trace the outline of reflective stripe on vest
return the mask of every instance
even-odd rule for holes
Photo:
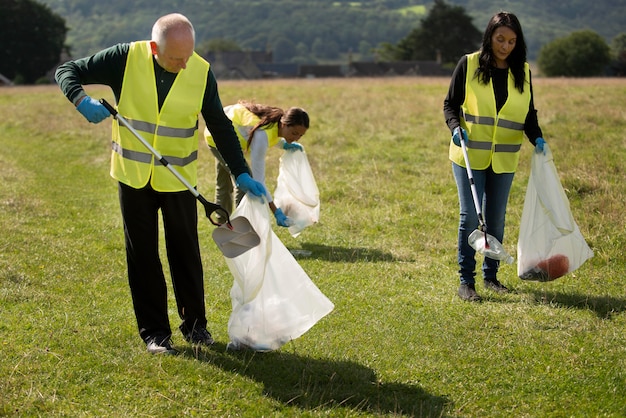
[[[248,136],[250,131],[261,119],[243,105],[238,103],[224,107],[224,111],[226,115],[232,122],[234,127],[242,149],[246,153],[249,151],[248,144]],[[274,123],[259,129],[264,130],[268,137],[269,147],[275,146],[279,142],[278,131],[278,125]],[[214,139],[208,129],[205,129],[204,134],[207,144],[212,147],[216,147]]]
[[[508,94],[506,102],[498,113],[496,111],[492,80],[486,85],[480,82],[474,74],[478,67],[479,52],[467,56],[466,91],[465,100],[461,108],[461,125],[467,132],[470,140],[468,144],[468,154],[472,169],[482,170],[487,168],[491,165],[495,173],[515,172],[519,161],[519,152],[523,141],[524,125],[530,102],[529,67],[525,63],[526,85],[522,94],[515,86],[514,79],[510,71],[507,84]],[[450,141],[449,159],[457,164],[465,167],[464,159],[461,148]]]
[[[118,107],[118,111],[143,137],[149,143],[194,187],[197,183],[198,140],[197,142],[198,116],[201,110],[209,67],[207,62],[194,53],[190,58],[185,69],[179,72],[159,112],[153,60],[149,41],[131,42]],[[185,186],[154,157],[128,129],[121,127],[114,119],[113,128],[111,174],[116,180],[135,188],[145,187],[149,181],[151,186],[155,191],[168,192],[186,190]]]
[[[198,127],[198,122],[194,127],[190,128],[177,128],[161,126],[147,122],[133,120],[127,119],[129,123],[134,129],[138,131],[145,132],[152,135],[155,134],[161,136],[166,136],[180,138],[188,138],[193,136]]]
[[[112,150],[123,158],[132,161],[149,164],[152,162],[153,155],[149,152],[134,151],[126,149],[122,149],[118,143],[112,141]],[[166,161],[173,166],[179,166],[183,167],[196,161],[198,157],[198,152],[196,151],[185,158],[181,158],[174,156],[161,155]]]
[[[463,116],[466,122],[476,124],[489,125],[491,126],[495,124],[496,126],[505,128],[515,130],[523,131],[524,127],[524,123],[520,123],[513,121],[498,119],[496,124],[494,117],[477,116],[464,113]]]

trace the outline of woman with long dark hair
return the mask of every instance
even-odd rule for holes
[[[459,196],[460,216],[458,232],[458,258],[460,282],[458,294],[461,299],[471,301],[482,300],[475,290],[475,251],[468,241],[469,235],[479,223],[474,204],[460,140],[465,142],[477,192],[489,234],[499,241],[503,242],[507,201],[518,161],[524,133],[538,152],[543,152],[544,142],[534,106],[530,69],[526,59],[526,46],[520,22],[514,14],[507,12],[499,12],[490,19],[483,36],[482,46],[480,50],[462,57],[455,68],[443,108],[446,122],[452,134],[449,150],[449,157]],[[485,288],[501,293],[509,291],[497,278],[499,261],[485,256],[482,267]]]
[[[291,107],[285,111],[281,108],[245,101],[240,101],[224,108],[225,113],[232,122],[245,155],[249,163],[253,178],[265,185],[265,158],[269,147],[278,145],[289,151],[295,151],[302,150],[302,146],[297,142],[305,134],[309,127],[309,116],[304,109],[297,107]],[[215,201],[230,212],[238,205],[243,198],[244,194],[232,177],[224,160],[217,148],[210,132],[206,129],[205,138],[211,151],[216,158],[216,182]],[[271,194],[267,190],[267,197],[270,208],[279,226],[287,227],[291,225],[291,220],[274,204]]]

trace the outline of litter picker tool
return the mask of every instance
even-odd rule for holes
[[[205,199],[155,148],[150,145],[141,134],[103,98],[99,101],[111,114],[120,123],[126,128],[149,150],[151,154],[179,180],[196,198],[204,207],[207,217],[212,224],[218,227],[213,232],[212,237],[224,255],[229,258],[234,258],[243,253],[256,246],[260,243],[260,238],[248,220],[244,217],[236,217],[231,220],[228,211],[221,206]],[[215,213],[219,213],[226,218],[226,222],[221,224],[211,217]]]
[[[474,230],[468,237],[468,241],[472,248],[486,257],[504,261],[510,265],[514,260],[512,256],[506,252],[501,243],[494,237],[487,233],[487,226],[482,214],[481,204],[479,200],[472,170],[470,166],[469,158],[466,145],[462,133],[461,127],[458,127],[458,133],[465,162],[466,168],[476,212],[478,217],[479,225],[478,229]]]

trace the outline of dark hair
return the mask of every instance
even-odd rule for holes
[[[260,118],[260,121],[253,127],[249,133],[247,141],[247,148],[249,148],[254,134],[258,129],[281,122],[280,123],[285,126],[302,126],[308,129],[309,127],[309,117],[307,113],[304,109],[296,107],[289,108],[286,112],[277,107],[270,106],[243,101],[238,102],[245,107],[251,112]]]
[[[525,42],[521,25],[517,17],[512,13],[501,11],[493,16],[490,20],[484,33],[479,58],[479,67],[476,72],[476,75],[482,83],[488,84],[491,77],[491,69],[495,62],[492,47],[492,36],[496,29],[500,27],[507,27],[514,31],[516,35],[516,44],[513,50],[507,58],[507,62],[514,78],[516,88],[523,93],[525,81],[525,73],[524,69],[526,61],[527,46]]]
[[[301,126],[307,129],[309,128],[309,117],[307,113],[304,109],[297,107],[290,107],[287,111],[283,116],[280,121],[282,125],[287,126]]]

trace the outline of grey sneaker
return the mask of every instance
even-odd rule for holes
[[[179,353],[172,345],[169,336],[164,337],[162,336],[156,336],[152,337],[148,337],[145,341],[146,343],[147,351],[151,354],[168,354],[175,355]]]
[[[458,291],[458,295],[462,300],[476,302],[483,300],[477,293],[475,289],[475,284],[461,284]]]
[[[496,278],[492,278],[494,279],[485,279],[484,282],[484,287],[488,289],[498,293],[508,293],[509,289],[498,281]]]
[[[214,345],[214,341],[209,331],[204,328],[195,328],[190,332],[183,332],[184,337],[186,341],[192,344],[198,344],[208,346]]]

